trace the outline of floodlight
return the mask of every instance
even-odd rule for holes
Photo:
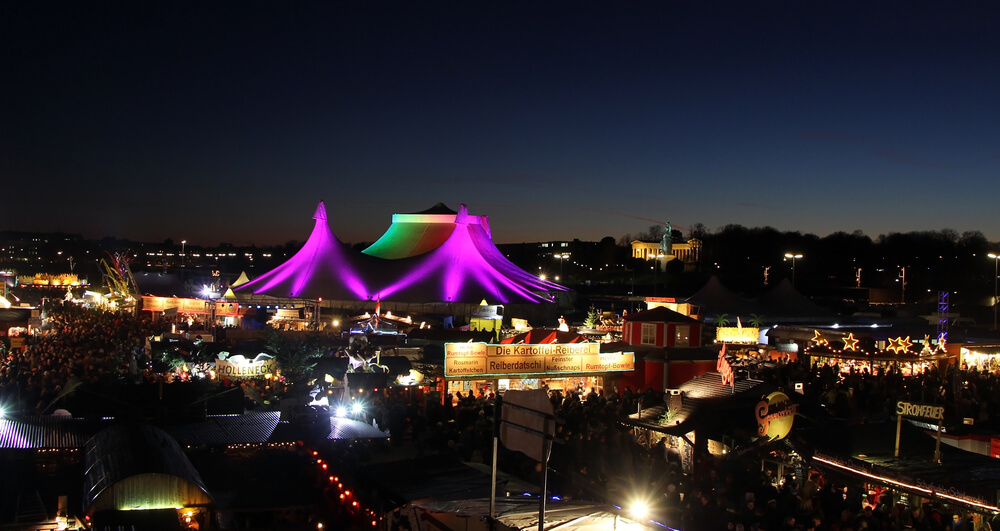
[[[634,517],[641,519],[647,516],[648,512],[648,506],[643,502],[636,502],[631,506],[630,511]]]

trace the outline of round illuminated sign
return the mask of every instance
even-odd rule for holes
[[[773,392],[758,403],[755,409],[755,414],[758,424],[758,435],[773,440],[784,438],[790,433],[797,407],[783,392]]]

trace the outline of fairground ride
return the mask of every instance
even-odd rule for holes
[[[100,262],[105,284],[109,290],[109,300],[117,309],[128,310],[133,312],[137,310],[137,303],[139,291],[130,267],[131,258],[125,253],[115,253],[107,252],[108,258],[102,258]]]

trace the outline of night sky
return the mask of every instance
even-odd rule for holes
[[[645,231],[657,220],[683,230],[700,222],[710,230],[729,224],[817,234],[860,230],[869,235],[928,230],[979,231],[1000,242],[1000,4],[993,2],[704,2],[328,2],[323,8],[288,2],[22,2],[0,4],[0,229],[66,232],[156,242],[169,238],[194,245],[283,243],[308,238],[316,203],[325,200],[333,232],[345,242],[373,241],[388,227],[392,214],[420,211],[439,203],[489,217],[497,243],[613,237]]]

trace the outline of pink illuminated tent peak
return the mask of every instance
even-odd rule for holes
[[[456,213],[440,203],[427,211],[410,214],[396,214],[391,228],[374,244],[362,252],[355,251],[337,239],[328,225],[325,204],[321,201],[314,214],[315,224],[311,235],[301,249],[285,263],[236,289],[240,292],[280,297],[317,298],[348,300],[382,300],[400,302],[450,302],[477,303],[484,299],[500,304],[526,302],[548,303],[553,301],[552,292],[567,291],[565,287],[543,280],[521,269],[507,259],[493,244],[487,216],[470,215],[464,203]]]
[[[566,291],[565,287],[543,280],[523,270],[508,260],[496,247],[492,240],[487,216],[470,215],[466,205],[462,204],[456,214],[435,214],[434,218],[424,217],[423,213],[412,215],[417,217],[394,216],[394,224],[439,225],[438,234],[447,233],[447,238],[430,250],[393,261],[402,267],[402,275],[381,289],[382,298],[414,302],[420,301],[461,302],[475,303],[484,299],[500,303],[521,302],[547,303],[553,301],[551,292]],[[388,253],[390,249],[383,247],[382,250]]]
[[[292,298],[319,299],[363,300],[372,296],[367,289],[368,284],[360,273],[373,264],[364,264],[364,257],[341,242],[333,233],[328,224],[325,202],[320,201],[313,216],[315,223],[311,234],[301,249],[284,263],[272,270],[252,280],[234,288],[234,292]]]

